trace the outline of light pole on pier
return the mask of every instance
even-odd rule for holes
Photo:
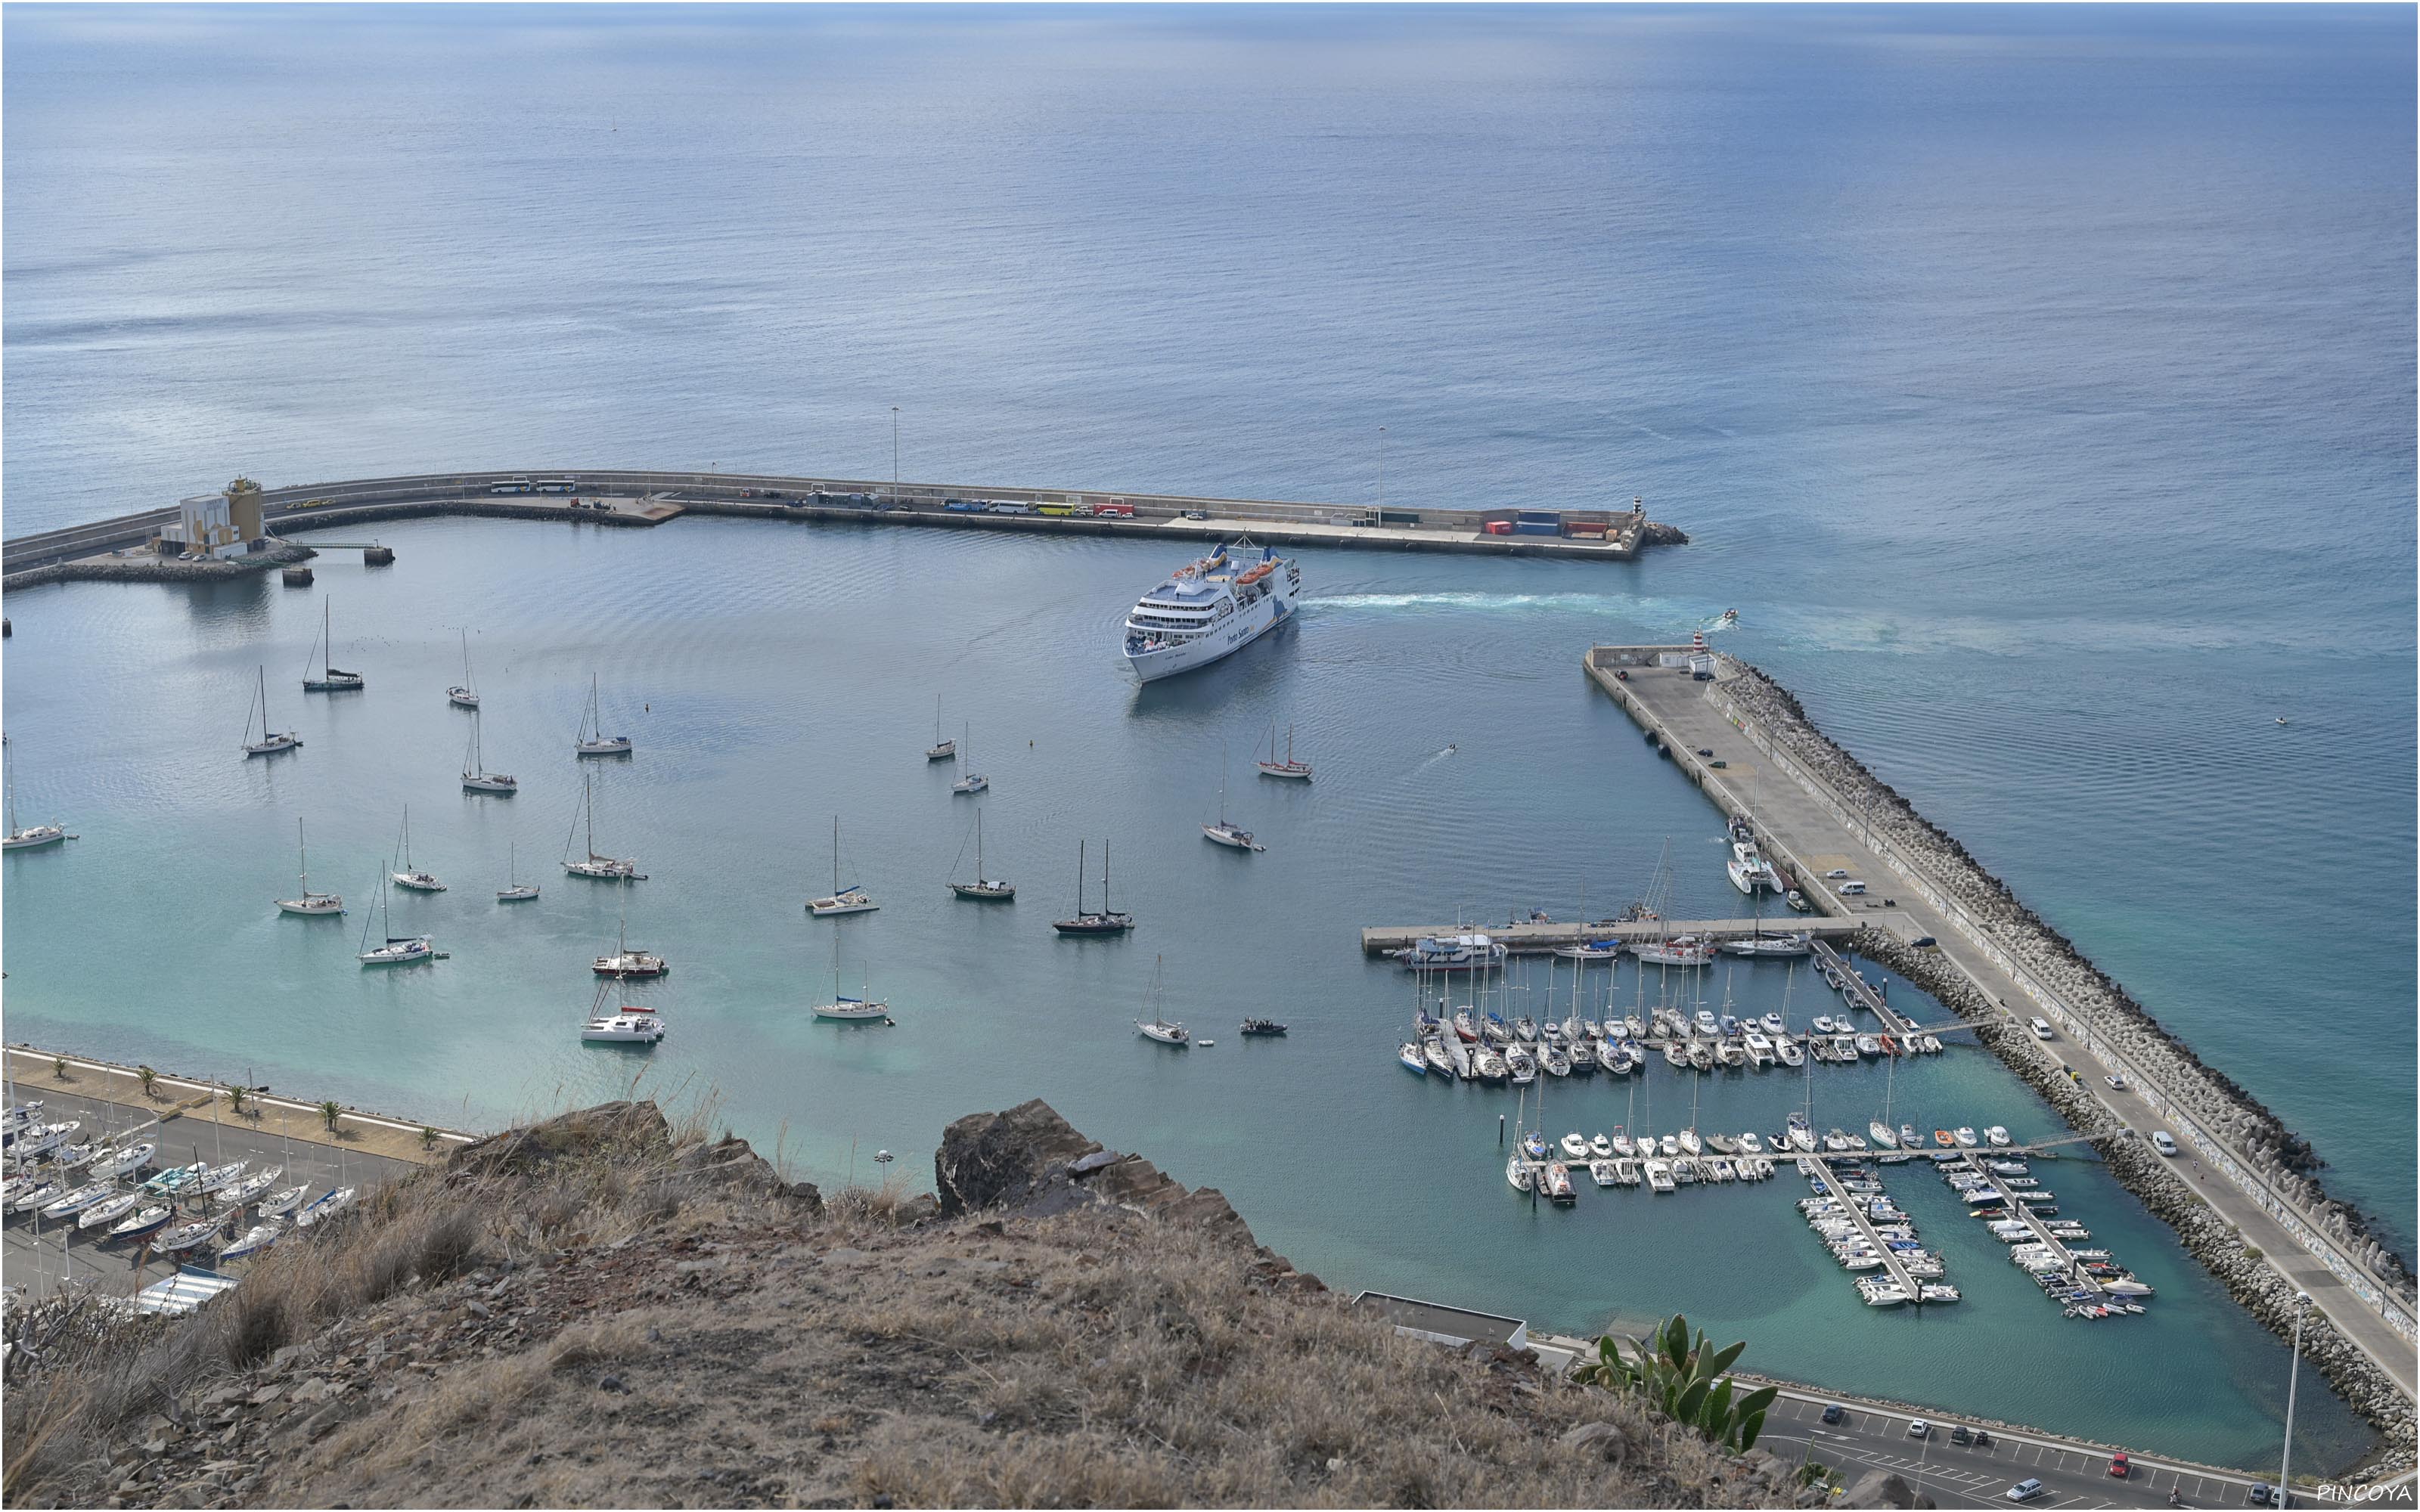
[[[2294,1329],[2288,1399],[2278,1487],[2278,1504],[2281,1507],[2290,1504],[2289,1469],[2300,1345],[2304,1325],[2312,1299],[2306,1291],[2297,1291],[2296,1298],[2298,1308]]]
[[[893,435],[894,489],[895,495],[900,483],[899,406],[891,406]]]
[[[1388,426],[1382,425],[1378,427],[1377,446],[1377,523],[1383,524],[1385,443]]]

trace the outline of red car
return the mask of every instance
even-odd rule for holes
[[[2114,1455],[2109,1463],[2107,1473],[2114,1478],[2128,1478],[2130,1472],[2130,1464],[2128,1455],[2122,1451]]]

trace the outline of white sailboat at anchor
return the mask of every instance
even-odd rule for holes
[[[1150,1021],[1136,1019],[1135,1026],[1141,1035],[1159,1043],[1176,1048],[1188,1048],[1191,1041],[1183,1024],[1165,1019],[1163,998],[1163,977],[1164,958],[1156,956],[1150,996],[1153,1017]]]
[[[892,1024],[887,1001],[870,999],[870,995],[857,997],[850,997],[841,995],[839,982],[840,965],[839,933],[835,933],[833,938],[833,995],[830,1001],[814,1005],[812,1011],[814,1018],[835,1022]]]
[[[985,875],[983,857],[982,815],[979,809],[975,817],[976,877],[972,882],[952,882],[948,885],[958,897],[977,902],[1008,902],[1014,899],[1016,888],[1013,883],[987,879]]]
[[[345,911],[342,895],[313,891],[308,887],[307,851],[304,846],[302,821],[298,817],[298,848],[300,893],[296,898],[275,900],[275,906],[283,913],[305,917],[340,917]]]
[[[6,764],[7,811],[7,834],[0,841],[0,850],[10,851],[46,847],[75,838],[55,823],[21,828],[18,817],[13,779],[13,743],[6,735],[0,735],[0,762]]]
[[[467,791],[497,794],[508,795],[518,792],[518,779],[512,776],[488,771],[484,765],[482,730],[483,717],[474,704],[472,736],[461,779],[462,787]]]
[[[1290,723],[1286,734],[1286,753],[1281,761],[1276,755],[1276,729],[1272,720],[1269,735],[1269,758],[1257,761],[1258,770],[1265,777],[1309,781],[1312,779],[1313,769],[1310,764],[1295,760],[1294,753],[1294,728]]]
[[[302,744],[298,735],[291,731],[281,733],[271,731],[266,703],[265,667],[258,669],[256,698],[247,709],[247,721],[241,749],[246,757],[268,755],[297,748]],[[254,739],[256,722],[259,732],[259,739]]]
[[[409,843],[409,805],[404,810],[401,837],[402,867],[392,873],[394,885],[411,890],[427,892],[441,892],[446,890],[446,885],[427,872],[416,869],[411,863]]]
[[[581,758],[629,754],[633,748],[632,739],[628,735],[608,736],[603,733],[599,715],[599,696],[597,677],[592,673],[592,689],[575,742],[575,754]]]
[[[566,854],[561,863],[566,873],[597,880],[618,881],[646,880],[645,874],[636,872],[636,858],[618,858],[601,855],[594,851],[593,799],[593,783],[583,772],[583,798],[580,822],[584,825],[586,836],[582,859],[573,859],[570,853],[570,835],[566,836]]]
[[[481,701],[473,677],[467,647],[467,629],[462,634],[463,659],[465,674],[463,684],[448,687],[447,694],[449,702],[456,706],[474,710],[479,709]]]
[[[1265,847],[1255,841],[1250,832],[1227,820],[1225,813],[1227,752],[1222,742],[1222,761],[1219,789],[1219,817],[1216,823],[1202,825],[1204,837],[1214,842],[1235,849],[1255,853],[1264,851]]]
[[[839,820],[837,814],[833,820],[832,840],[832,892],[826,896],[809,900],[805,909],[815,917],[829,917],[873,911],[880,906],[863,889],[853,884],[844,887],[841,883],[841,859],[839,835]]]
[[[434,959],[433,940],[427,935],[396,937],[390,933],[388,879],[381,876],[377,918],[383,942],[375,948],[369,945],[370,919],[365,918],[362,945],[357,958],[364,965],[378,966],[414,964]]]
[[[961,777],[952,785],[953,795],[974,795],[989,787],[989,777],[972,771],[970,761],[970,738],[962,738],[958,745],[960,755]]]
[[[302,688],[307,692],[329,692],[361,690],[366,686],[362,673],[334,668],[329,659],[333,657],[332,600],[323,600],[323,628],[313,648],[322,652],[319,674],[312,677],[307,658]]]
[[[943,739],[940,731],[941,700],[937,694],[936,708],[935,743],[924,750],[927,763],[951,759],[956,753],[956,742],[953,739]]]
[[[508,887],[496,892],[498,903],[510,903],[535,900],[540,895],[538,886],[520,884],[517,879],[516,844],[508,841]]]

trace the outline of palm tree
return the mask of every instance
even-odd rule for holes
[[[68,1060],[63,1057],[54,1057],[53,1060],[54,1078],[62,1082],[68,1079]]]
[[[341,1104],[332,1099],[319,1103],[318,1110],[327,1130],[333,1134],[336,1132],[338,1121],[344,1113]]]
[[[420,1132],[420,1139],[424,1150],[433,1149],[438,1137],[438,1131],[432,1126],[423,1126]]]
[[[239,1086],[230,1086],[227,1089],[227,1100],[230,1113],[236,1116],[243,1116],[247,1113],[245,1089]]]
[[[155,1097],[154,1085],[157,1079],[157,1072],[147,1066],[138,1066],[136,1075],[146,1098],[149,1099]]]

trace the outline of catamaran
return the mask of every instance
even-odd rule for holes
[[[959,898],[981,902],[1007,902],[1013,900],[1016,888],[1013,883],[986,879],[984,873],[982,826],[982,815],[979,809],[975,816],[974,834],[977,861],[975,881],[970,882],[952,882],[947,884]]]
[[[1163,1002],[1163,959],[1156,956],[1155,970],[1150,991],[1153,1017],[1151,1021],[1136,1020],[1135,1025],[1140,1034],[1157,1042],[1178,1048],[1187,1048],[1190,1042],[1188,1034],[1183,1024],[1165,1020]]]
[[[1239,539],[1232,549],[1221,545],[1209,555],[1183,567],[1144,594],[1127,617],[1122,634],[1122,653],[1140,679],[1146,682],[1207,666],[1247,645],[1291,616],[1301,586],[1298,563],[1263,547],[1255,560],[1249,539]],[[1240,561],[1254,563],[1238,571]]]
[[[1135,927],[1132,915],[1112,911],[1109,900],[1109,875],[1108,841],[1104,842],[1104,864],[1102,907],[1099,912],[1086,912],[1083,903],[1085,841],[1079,841],[1078,889],[1077,914],[1072,918],[1055,921],[1053,927],[1061,934],[1084,935],[1122,933]]]
[[[608,736],[603,733],[599,715],[599,696],[597,677],[592,673],[592,690],[575,743],[575,755],[584,757],[628,754],[633,750],[632,738],[627,735]]]
[[[246,757],[272,754],[300,748],[302,742],[294,732],[278,733],[271,731],[265,693],[265,667],[258,669],[256,699],[247,709],[247,721],[241,749]],[[256,719],[260,738],[253,738]]]
[[[517,846],[508,841],[508,887],[496,893],[498,903],[511,903],[534,900],[539,896],[540,890],[535,885],[518,884],[516,859]]]
[[[805,909],[816,918],[875,911],[879,906],[867,893],[854,884],[843,887],[841,882],[841,859],[839,835],[839,819],[836,814],[833,822],[832,838],[832,889],[830,895],[809,900]]]
[[[970,738],[962,738],[958,744],[960,758],[961,775],[952,787],[953,795],[974,795],[988,788],[989,777],[972,771],[970,761]]]
[[[457,706],[475,710],[480,706],[480,696],[475,688],[467,648],[467,629],[462,634],[463,659],[465,676],[462,684],[448,687],[447,692],[448,702]]]
[[[1257,761],[1258,769],[1264,776],[1309,781],[1313,777],[1311,764],[1295,760],[1294,753],[1294,727],[1290,724],[1287,731],[1285,758],[1277,759],[1275,724],[1270,724],[1268,758]]]
[[[434,954],[432,939],[427,935],[397,937],[384,932],[392,927],[388,921],[389,906],[388,877],[381,875],[378,913],[382,943],[375,948],[369,945],[370,919],[365,918],[361,949],[356,957],[364,965],[378,966],[411,964],[431,960]]]
[[[941,738],[940,720],[941,700],[937,694],[936,708],[935,743],[926,748],[925,757],[928,762],[947,760],[956,753],[956,740]]]
[[[401,834],[402,869],[391,873],[395,885],[415,891],[437,892],[447,890],[445,885],[432,874],[412,866],[409,845],[409,810],[407,805],[404,810]]]
[[[614,992],[614,979],[609,978],[600,981],[580,1035],[584,1043],[637,1044],[649,1047],[661,1041],[665,1032],[663,1022],[652,1008],[624,1003],[609,1010],[609,995]]]
[[[1219,788],[1219,817],[1216,823],[1201,825],[1205,839],[1222,845],[1249,852],[1262,852],[1266,848],[1255,841],[1249,832],[1227,820],[1224,808],[1226,794],[1226,763],[1225,748],[1222,743],[1222,760]]]
[[[7,782],[8,830],[4,839],[0,839],[0,848],[9,851],[45,847],[74,838],[55,823],[21,828],[18,818],[13,779],[13,745],[6,735],[0,735],[0,760],[5,760]]]
[[[362,673],[334,669],[329,660],[333,656],[332,600],[323,600],[323,628],[312,649],[321,651],[319,676],[311,676],[307,657],[302,687],[305,692],[325,692],[361,690],[366,685]]]
[[[275,906],[284,913],[307,917],[341,916],[345,912],[342,896],[336,894],[312,891],[308,887],[307,852],[303,842],[302,821],[298,818],[298,846],[300,894],[296,898],[275,900]]]
[[[664,957],[627,945],[627,909],[629,879],[625,877],[621,892],[620,917],[617,925],[617,948],[613,954],[594,959],[592,969],[597,976],[620,979],[644,979],[661,977],[668,969],[668,962]]]
[[[467,791],[510,795],[518,792],[518,779],[512,776],[489,772],[484,766],[482,733],[483,717],[474,704],[472,736],[461,779],[462,787]]]
[[[583,772],[583,799],[580,817],[587,832],[582,859],[574,860],[570,854],[570,835],[566,836],[566,853],[561,864],[567,873],[597,880],[624,881],[645,880],[644,874],[636,872],[636,858],[615,858],[594,852],[593,783]]]

